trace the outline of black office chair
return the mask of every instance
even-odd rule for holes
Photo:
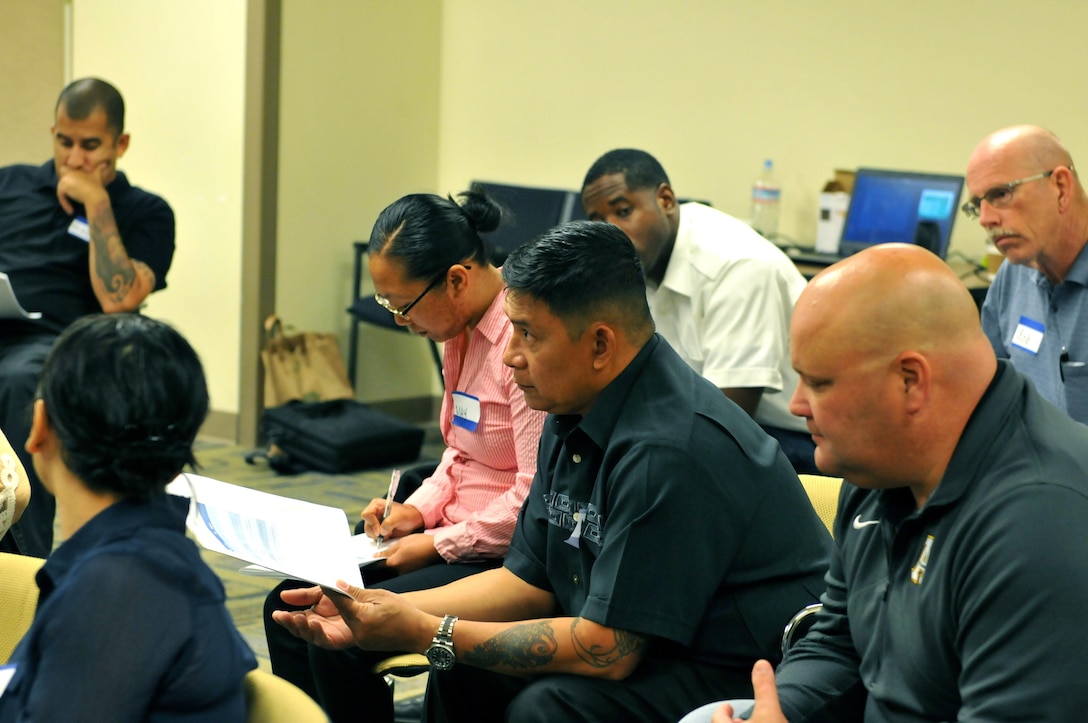
[[[491,250],[493,263],[500,267],[510,252],[557,225],[582,216],[580,194],[575,191],[498,183],[487,181],[473,181],[470,188],[487,194],[503,208],[503,216],[498,228],[493,231],[481,235]]]
[[[409,328],[397,324],[392,313],[380,306],[372,295],[362,296],[363,262],[367,253],[368,241],[354,241],[353,301],[347,309],[352,318],[349,341],[348,372],[351,383],[355,387],[358,356],[359,322],[364,322],[393,331],[407,333]],[[435,364],[440,382],[444,384],[442,372],[442,358],[437,345],[433,340],[428,339],[431,354]]]

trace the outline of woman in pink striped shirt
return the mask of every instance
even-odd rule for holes
[[[434,472],[401,504],[393,504],[382,522],[387,500],[375,499],[361,514],[367,534],[391,540],[384,568],[364,567],[366,585],[401,592],[431,588],[501,564],[514,529],[516,518],[536,470],[536,450],[545,414],[529,408],[501,358],[513,329],[501,308],[505,290],[500,271],[490,262],[489,250],[478,234],[497,228],[502,209],[482,193],[460,193],[461,203],[431,194],[406,195],[386,208],[376,221],[369,242],[369,266],[378,302],[412,332],[443,343],[443,375],[446,382],[439,425],[447,448]],[[289,608],[279,598],[280,586],[271,592],[265,605],[265,626],[274,673],[297,684],[320,702],[333,721],[354,720],[393,721],[392,695],[381,677],[369,673],[374,663],[389,655],[358,650],[328,651],[299,641],[271,620],[271,610]]]

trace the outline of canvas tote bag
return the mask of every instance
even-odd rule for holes
[[[336,336],[330,333],[307,332],[287,334],[282,320],[276,315],[270,315],[264,325],[266,334],[265,347],[261,353],[265,376],[264,406],[268,408],[282,405],[294,400],[309,402],[354,398],[354,392],[341,356]]]

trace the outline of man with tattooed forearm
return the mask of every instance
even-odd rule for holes
[[[504,566],[438,588],[399,595],[380,590],[310,588],[283,592],[285,602],[313,607],[301,612],[276,612],[274,619],[298,636],[327,648],[426,652],[432,666],[424,712],[429,721],[675,721],[695,704],[730,691],[751,691],[751,665],[762,657],[777,658],[783,624],[822,591],[830,540],[778,444],[711,383],[701,378],[653,330],[638,253],[621,229],[599,222],[574,222],[551,231],[514,252],[502,267],[509,293],[503,306],[515,329],[504,358],[530,407],[547,411],[534,482],[518,519]]]
[[[20,453],[35,493],[22,518],[0,542],[0,550],[45,557],[52,549],[54,505],[51,495],[44,493],[20,442],[28,436],[31,406],[42,364],[55,338],[74,320],[91,313],[135,311],[153,291],[163,288],[174,250],[174,216],[168,204],[159,197],[131,185],[115,165],[127,150],[130,138],[124,131],[124,102],[116,88],[102,80],[87,77],[69,84],[58,97],[52,134],[55,157],[40,166],[16,165],[0,168],[0,272],[6,273],[20,306],[35,319],[15,312],[0,317],[0,427]]]

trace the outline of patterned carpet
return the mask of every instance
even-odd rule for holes
[[[245,456],[251,449],[200,440],[197,445],[197,457],[202,475],[272,493],[345,509],[352,526],[363,507],[372,499],[386,494],[392,467],[375,468],[351,474],[336,475],[310,472],[292,476],[280,476],[262,462],[252,465],[246,463]],[[263,629],[262,613],[265,597],[278,581],[268,578],[244,575],[237,571],[245,564],[233,558],[204,550],[203,557],[223,581],[227,592],[229,609],[236,625],[256,654],[261,668],[271,672]],[[417,462],[401,466],[438,460],[444,448],[436,426],[428,427],[421,456]],[[420,692],[423,681],[413,679],[397,683],[397,699]]]

